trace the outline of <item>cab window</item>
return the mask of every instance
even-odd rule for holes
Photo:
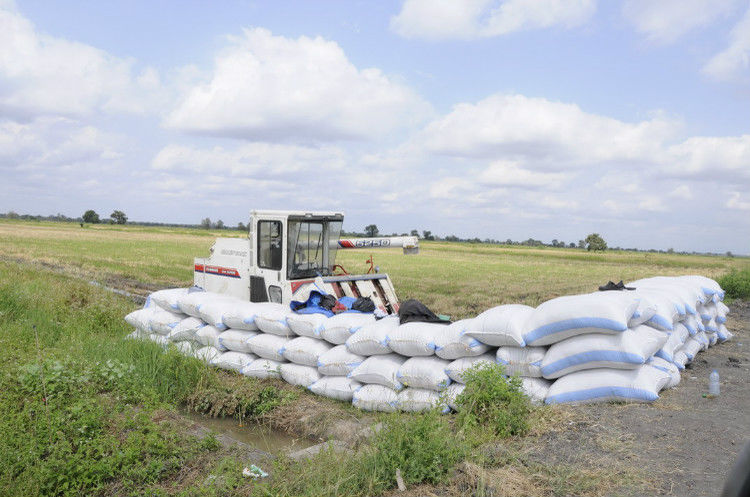
[[[280,270],[282,266],[282,223],[279,221],[258,221],[258,266],[265,269]]]

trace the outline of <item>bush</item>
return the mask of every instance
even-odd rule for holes
[[[437,483],[444,480],[449,471],[464,458],[467,451],[465,444],[453,434],[448,418],[441,415],[437,409],[423,414],[405,415],[394,415],[386,419],[382,429],[373,437],[372,446],[366,457],[365,465],[374,468],[376,481],[395,483],[396,469],[400,469],[405,483]]]
[[[718,282],[725,291],[727,296],[733,298],[747,299],[750,298],[750,267],[739,271],[735,270],[719,278]]]
[[[456,400],[459,411],[457,420],[463,427],[470,428],[485,426],[489,428],[498,436],[503,437],[525,434],[529,428],[528,418],[531,411],[530,399],[522,392],[520,377],[505,377],[502,365],[480,363],[463,373],[466,383],[466,387]]]

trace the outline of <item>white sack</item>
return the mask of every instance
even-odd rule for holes
[[[188,341],[179,341],[173,343],[178,352],[185,356],[194,356],[195,352],[197,349],[196,345],[192,342]]]
[[[269,378],[281,378],[280,368],[283,363],[278,361],[260,358],[255,360],[246,366],[241,371],[241,373],[246,376],[262,379]]]
[[[370,411],[393,412],[397,410],[398,401],[397,392],[385,386],[374,384],[368,384],[356,389],[353,395],[352,404],[356,407],[363,410]]]
[[[169,345],[169,342],[167,336],[156,333],[152,333],[148,335],[149,340],[150,340],[161,346],[165,348]]]
[[[328,317],[320,313],[303,314],[292,312],[287,317],[287,323],[289,327],[296,335],[313,338],[321,338],[320,333],[326,320],[330,319]]]
[[[445,370],[449,366],[450,361],[433,357],[412,357],[402,364],[397,373],[397,378],[400,383],[408,387],[438,391],[442,390],[450,384],[451,380]]]
[[[453,360],[462,357],[471,357],[481,355],[489,350],[489,346],[482,343],[475,338],[465,333],[473,320],[467,319],[457,321],[447,326],[443,326],[441,331],[435,338],[435,354],[439,357],[443,359]]]
[[[251,331],[258,331],[259,329],[255,322],[255,318],[258,312],[265,307],[278,305],[267,303],[258,303],[242,301],[224,310],[222,318],[224,323],[228,328],[235,329],[239,329]]]
[[[719,327],[719,332],[718,330],[717,335],[719,343],[721,343],[725,342],[729,340],[733,337],[733,335],[727,328],[723,323]]]
[[[701,347],[701,351],[705,351],[709,348],[710,344],[709,340],[707,336],[706,332],[700,332],[692,339],[694,339],[700,343]]]
[[[663,346],[668,338],[666,334],[647,326],[640,326],[635,329],[625,331],[616,335],[594,333],[572,337],[552,345],[544,356],[541,369],[543,376],[548,379],[555,379],[579,370],[599,368],[634,369],[642,365]]]
[[[549,389],[545,402],[549,404],[566,403],[587,403],[621,401],[626,402],[650,402],[659,398],[658,393],[671,379],[669,374],[647,365],[643,365],[637,369],[627,370],[604,368],[579,371],[566,375],[556,380]]]
[[[308,387],[321,378],[321,375],[318,373],[317,368],[298,364],[288,363],[280,365],[281,376],[286,382],[297,386]]]
[[[688,362],[692,362],[697,354],[697,353],[701,351],[703,347],[702,343],[693,337],[688,339],[680,350],[687,356]]]
[[[347,376],[360,364],[365,360],[365,357],[348,351],[345,345],[338,345],[325,352],[319,356],[317,366],[319,371],[322,375],[333,376]]]
[[[198,330],[207,324],[198,318],[188,317],[181,320],[172,330],[168,336],[170,341],[175,342],[190,340],[194,340]]]
[[[375,317],[372,313],[349,312],[344,312],[329,318],[324,322],[322,330],[320,332],[321,338],[335,345],[344,344],[350,336],[364,326],[375,322]]]
[[[549,345],[573,336],[589,333],[616,334],[627,330],[628,323],[638,305],[638,299],[629,292],[609,291],[588,294],[559,297],[543,303],[535,309],[526,323],[524,338],[526,345]]]
[[[444,413],[449,412],[450,408],[441,402],[441,397],[438,392],[431,390],[415,388],[407,388],[398,393],[397,398],[397,405],[400,410],[408,412],[420,412],[427,411],[439,406]]]
[[[181,313],[175,313],[170,311],[158,310],[151,314],[149,321],[149,327],[152,332],[162,335],[169,335],[172,331],[186,316]]]
[[[281,336],[265,333],[261,333],[247,340],[247,342],[252,352],[262,358],[280,362],[284,362],[283,351],[284,347],[291,339]]]
[[[458,411],[458,407],[456,401],[459,395],[463,392],[466,387],[464,384],[455,382],[457,383],[451,383],[442,394],[446,400],[447,403],[450,408],[455,411]]]
[[[628,327],[632,328],[645,323],[651,319],[657,313],[657,306],[645,297],[641,297],[639,300],[638,306],[628,322]]]
[[[533,378],[525,377],[521,379],[522,383],[521,386],[523,393],[530,398],[533,403],[539,404],[544,403],[545,400],[552,382],[542,378]]]
[[[268,303],[260,308],[254,319],[255,323],[261,331],[272,334],[287,337],[295,335],[289,327],[286,319],[288,315],[292,313],[287,306],[275,303]]]
[[[228,329],[220,334],[218,337],[218,343],[227,350],[246,353],[253,352],[247,342],[249,339],[259,334],[259,332],[253,331],[233,329]]]
[[[669,362],[673,362],[674,355],[684,343],[690,335],[686,327],[682,323],[677,323],[672,331],[669,335],[665,343],[660,350],[655,353],[655,356],[663,359]]]
[[[547,347],[522,347],[504,346],[499,348],[496,353],[496,362],[503,365],[505,374],[508,375],[515,375],[523,377],[542,377],[541,369],[542,361],[547,351]]]
[[[388,346],[395,352],[408,357],[434,355],[436,346],[435,341],[437,336],[445,331],[445,324],[441,324],[418,322],[411,322],[400,325],[389,333],[387,339]]]
[[[672,388],[678,384],[679,384],[681,377],[679,368],[672,362],[658,357],[654,357],[649,360],[647,364],[669,374],[670,375],[670,379],[668,383],[664,385],[664,388]]]
[[[174,288],[170,289],[166,289],[157,291],[150,294],[150,299],[158,306],[165,310],[173,312],[181,312],[178,303],[178,299],[182,296],[188,294],[188,288]]]
[[[354,391],[362,385],[356,381],[342,376],[324,376],[309,386],[309,390],[318,395],[342,401],[351,401],[353,397]]]
[[[717,344],[718,342],[718,332],[709,332],[711,333],[706,333],[706,335],[709,341],[709,346],[713,346]]]
[[[722,302],[719,302],[716,304],[717,308],[717,315],[716,319],[717,323],[722,324],[726,323],[726,317],[729,312],[729,307]]]
[[[680,348],[674,355],[673,360],[673,364],[680,370],[684,370],[686,365],[690,361],[682,348]]]
[[[460,358],[449,363],[445,370],[446,373],[451,380],[461,383],[463,383],[462,373],[468,369],[480,363],[491,364],[496,364],[496,359],[495,354],[488,353],[480,356]]]
[[[369,357],[356,367],[349,375],[349,377],[361,383],[382,385],[395,390],[399,390],[404,387],[397,378],[398,370],[407,358],[394,354],[388,354],[386,355],[377,355]]]
[[[353,353],[365,356],[384,354],[388,354],[392,352],[388,344],[388,334],[399,326],[399,317],[395,315],[391,315],[370,324],[365,325],[354,333],[347,339],[346,344],[347,349]]]
[[[523,337],[525,330],[525,324],[535,310],[530,306],[518,304],[510,304],[495,307],[480,313],[467,327],[466,334],[475,338],[481,342],[491,346],[525,346]]]
[[[150,321],[151,317],[154,313],[159,312],[161,308],[153,306],[139,309],[128,314],[124,318],[127,323],[143,332],[150,333]]]
[[[194,357],[205,362],[210,363],[222,353],[219,350],[212,346],[206,346],[196,350],[194,353]]]
[[[694,336],[700,331],[704,331],[705,327],[701,321],[693,315],[687,315],[681,323],[689,332],[690,336]]]
[[[648,302],[648,305],[653,307],[654,313],[643,323],[663,331],[671,331],[674,323],[686,316],[683,308],[676,297],[661,290],[647,287],[642,287],[634,291],[628,291],[628,293],[637,297],[642,302]]]
[[[178,296],[177,303],[181,312],[190,316],[200,318],[200,314],[199,310],[201,305],[205,303],[223,300],[227,300],[228,296],[221,294],[212,292],[198,291],[194,291]]]
[[[708,277],[696,275],[689,275],[685,276],[681,276],[674,278],[677,280],[701,289],[706,297],[710,298],[716,295],[721,301],[724,297],[724,291],[716,281]]]
[[[213,359],[212,364],[213,365],[223,369],[240,372],[257,358],[254,354],[250,354],[232,351],[228,351],[221,354],[217,357]]]
[[[224,330],[229,328],[224,322],[224,314],[231,311],[245,302],[242,300],[228,296],[222,299],[214,299],[203,303],[197,308],[200,316],[207,324],[215,326],[218,330]]]
[[[317,367],[319,356],[333,348],[329,343],[322,340],[303,336],[288,341],[284,346],[282,350],[282,355],[289,361],[294,363],[318,368]]]
[[[215,326],[207,325],[198,329],[195,334],[195,340],[200,344],[204,346],[211,346],[216,348],[220,351],[226,351],[225,347],[219,343],[218,337],[222,332],[213,327]]]

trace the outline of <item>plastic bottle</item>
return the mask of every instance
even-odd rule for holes
[[[720,378],[719,373],[714,369],[709,376],[709,396],[718,396],[720,393]]]

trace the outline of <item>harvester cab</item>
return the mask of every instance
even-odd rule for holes
[[[194,258],[194,284],[208,291],[225,294],[254,302],[273,302],[288,304],[293,300],[304,300],[311,289],[316,285],[338,298],[343,296],[371,298],[377,307],[389,314],[398,313],[399,303],[391,281],[387,274],[377,272],[371,263],[371,273],[353,276],[336,263],[336,254],[339,249],[402,247],[404,254],[416,254],[419,250],[417,237],[394,237],[339,239],[344,214],[335,212],[270,211],[251,211],[247,238],[218,238],[212,247],[209,258]]]

